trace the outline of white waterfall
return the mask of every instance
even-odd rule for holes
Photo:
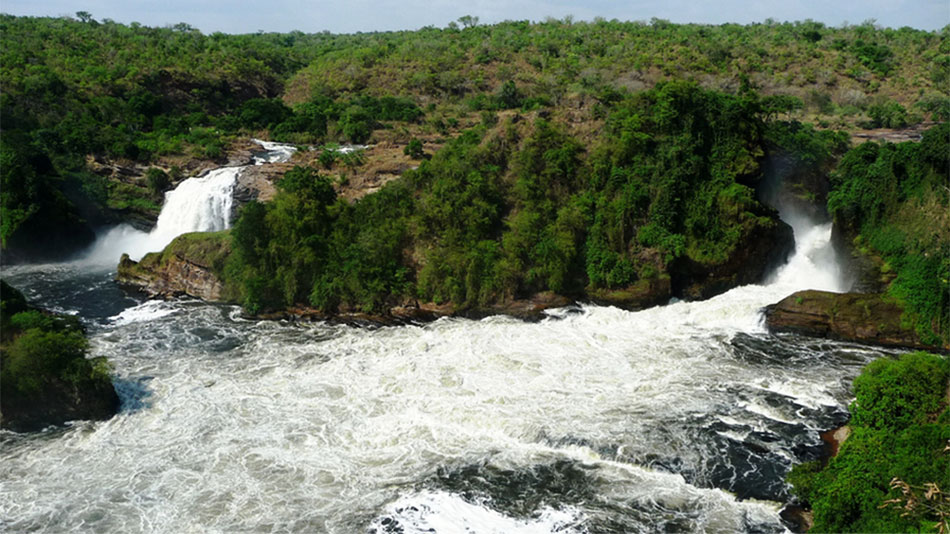
[[[114,266],[125,252],[134,260],[138,260],[147,253],[160,251],[179,235],[190,232],[211,232],[227,229],[230,225],[230,216],[233,199],[233,190],[239,176],[246,166],[216,168],[203,176],[186,179],[175,189],[166,193],[163,207],[155,226],[148,234],[125,224],[114,227],[101,236],[80,261],[95,265]],[[293,146],[254,139],[265,151],[254,157],[254,165],[288,161],[295,150]]]
[[[232,194],[237,178],[244,167],[228,167],[212,171],[202,178],[194,178],[184,181],[174,190],[167,192],[163,209],[158,219],[156,226],[148,236],[147,244],[152,248],[162,248],[175,237],[185,232],[200,231],[217,231],[225,229],[230,225],[229,216],[233,200]]]

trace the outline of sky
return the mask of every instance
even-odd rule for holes
[[[630,21],[648,21],[654,17],[680,23],[692,22],[713,24],[762,22],[769,18],[780,22],[811,19],[832,26],[857,24],[873,18],[878,25],[895,28],[906,26],[927,30],[938,30],[950,23],[950,0],[650,0],[611,1],[607,0],[535,0],[521,1],[497,0],[340,0],[333,2],[322,0],[120,0],[1,0],[0,12],[17,15],[46,16],[73,16],[78,11],[88,11],[97,20],[108,18],[121,23],[137,22],[149,26],[163,26],[184,22],[206,33],[218,32],[237,33],[302,31],[308,33],[327,31],[341,33],[416,29],[426,26],[442,27],[464,15],[477,16],[482,24],[509,20],[541,21],[548,17],[561,19],[570,15],[576,20],[592,20],[597,17]]]

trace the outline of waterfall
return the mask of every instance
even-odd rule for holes
[[[796,253],[769,281],[735,288],[706,301],[680,302],[634,312],[592,305],[549,310],[545,319],[530,324],[503,315],[476,321],[449,317],[428,324],[371,329],[321,323],[246,320],[236,309],[190,300],[127,302],[108,276],[87,277],[88,269],[19,267],[10,280],[32,297],[94,321],[89,323],[91,355],[110,359],[123,408],[109,421],[85,421],[35,436],[0,432],[0,524],[9,531],[198,532],[264,531],[412,533],[435,532],[784,532],[777,510],[788,498],[784,476],[791,464],[817,458],[823,447],[819,432],[846,422],[851,381],[864,364],[882,353],[852,344],[768,335],[761,323],[761,308],[803,288],[837,289],[829,226],[794,220]],[[169,199],[164,210],[187,211],[185,199]]]
[[[22,266],[4,274],[28,294],[64,312],[90,318],[91,355],[109,358],[122,404],[121,414],[107,421],[84,421],[37,436],[0,432],[1,525],[12,531],[103,531],[116,532],[269,531],[409,533],[438,532],[784,532],[778,509],[789,498],[784,478],[790,464],[816,459],[824,448],[819,432],[846,422],[851,382],[863,365],[883,353],[851,344],[767,335],[761,309],[801,289],[841,290],[829,225],[781,211],[795,232],[796,253],[765,282],[738,287],[705,301],[678,302],[634,312],[588,304],[546,311],[546,318],[529,324],[503,315],[479,320],[444,318],[428,324],[372,329],[322,323],[246,320],[236,309],[190,300],[127,302],[105,270],[92,277],[85,268]],[[182,231],[226,228],[230,190],[242,168],[226,168],[186,181],[168,195],[158,224],[150,234],[119,226],[99,241],[111,269],[120,252],[160,247]],[[289,148],[263,144],[259,162],[287,156]]]
[[[175,237],[187,232],[213,232],[229,228],[234,187],[240,174],[246,166],[217,168],[200,177],[189,178],[180,183],[177,188],[166,193],[164,203],[155,227],[148,234],[125,224],[111,228],[98,239],[80,261],[88,264],[114,267],[122,253],[128,254],[132,259],[138,260],[147,253],[159,251],[166,247]],[[288,161],[295,150],[293,146],[254,139],[263,148],[262,152],[253,154],[254,165]]]
[[[243,167],[229,167],[212,171],[202,178],[195,178],[184,181],[176,189],[166,193],[165,203],[156,225],[148,237],[147,244],[152,248],[163,248],[175,237],[185,232],[200,231],[219,231],[227,228],[230,222],[228,218],[231,208],[234,185]]]

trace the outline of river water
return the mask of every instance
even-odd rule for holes
[[[801,288],[839,289],[829,227],[799,223],[796,227],[797,252],[767,283],[739,288],[704,302],[680,302],[635,313],[594,305],[557,309],[535,324],[499,316],[480,320],[442,319],[429,324],[378,328],[245,320],[237,308],[189,300],[147,301],[125,294],[112,283],[112,265],[93,255],[72,263],[5,268],[4,277],[34,300],[85,319],[95,355],[110,358],[122,404],[121,414],[106,422],[81,422],[32,434],[0,433],[0,530],[52,532],[248,532],[417,533],[784,532],[778,511],[789,496],[782,478],[792,464],[817,457],[821,449],[819,432],[845,421],[851,379],[880,352],[862,346],[766,334],[759,309]]]

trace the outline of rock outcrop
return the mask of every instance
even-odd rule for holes
[[[294,164],[286,163],[271,163],[264,165],[252,165],[245,168],[239,173],[233,191],[233,201],[230,217],[232,221],[236,220],[241,207],[252,201],[266,202],[272,199],[277,191],[275,184],[284,173],[293,168]]]
[[[0,427],[20,432],[38,430],[51,425],[60,425],[68,421],[79,420],[103,420],[111,418],[118,410],[120,402],[111,381],[90,378],[80,382],[67,382],[57,378],[53,378],[44,383],[41,393],[37,395],[21,395],[6,391],[0,398]]]
[[[161,252],[148,254],[138,262],[131,260],[127,255],[123,255],[119,264],[116,280],[121,284],[141,290],[151,297],[167,298],[184,295],[192,296],[208,301],[217,302],[226,300],[226,288],[220,276],[223,271],[224,263],[230,251],[230,239],[225,231],[213,234],[185,234],[177,238]]]
[[[119,409],[119,399],[111,381],[109,367],[104,357],[87,359],[87,341],[78,319],[41,310],[29,305],[22,294],[0,279],[0,427],[17,431],[30,431],[79,419],[109,419]]]
[[[590,291],[588,296],[595,304],[614,306],[629,310],[637,310],[667,303],[672,298],[671,280],[668,274],[661,274],[649,279],[641,279],[629,287],[615,290],[601,289]]]
[[[763,278],[777,266],[783,264],[794,249],[794,234],[791,226],[775,218],[771,224],[756,224],[746,231],[740,245],[722,262],[706,264],[681,257],[671,268],[672,286],[673,295],[688,300],[698,300],[707,299],[739,286],[760,282]]]
[[[899,305],[886,299],[880,294],[845,293],[841,294],[823,291],[808,290],[795,293],[765,309],[766,323],[769,331],[779,333],[795,333],[809,336],[843,340],[892,347],[916,348],[934,351],[947,351],[948,346],[939,347],[924,343],[915,331],[902,325],[901,318],[903,310]]]

